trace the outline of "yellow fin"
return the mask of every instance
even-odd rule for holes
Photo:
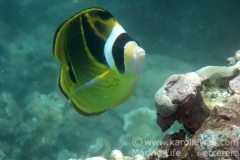
[[[103,112],[108,109],[116,106],[122,103],[128,99],[134,92],[136,89],[138,81],[138,76],[134,77],[130,77],[126,78],[117,74],[113,71],[109,69],[109,70],[85,84],[85,85],[75,88],[71,94],[71,99],[75,107],[84,112],[91,114],[102,112]]]

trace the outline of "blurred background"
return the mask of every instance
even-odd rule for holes
[[[140,137],[144,140],[161,140],[163,134],[155,122],[156,114],[154,103],[154,94],[170,75],[194,71],[208,65],[227,65],[226,59],[240,49],[240,0],[228,0],[224,1],[212,0],[193,1],[189,0],[144,0],[111,0],[71,0],[67,1],[61,0],[50,1],[22,0],[9,1],[5,0],[0,0],[0,160],[20,159],[45,160],[56,159],[60,160],[72,158],[83,158],[97,156],[103,156],[107,158],[113,149],[120,149],[125,155],[132,156],[134,148],[145,151],[157,147],[157,145],[135,147],[132,143],[133,137]],[[78,114],[62,95],[57,86],[57,82],[60,65],[53,56],[52,49],[53,37],[56,29],[61,23],[82,10],[91,7],[101,7],[111,12],[132,38],[136,39],[146,51],[146,57],[138,90],[127,102],[96,117],[85,117]],[[172,127],[169,132],[177,131],[177,128]]]

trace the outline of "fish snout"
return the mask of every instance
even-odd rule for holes
[[[146,54],[144,50],[144,48],[143,50],[140,46],[136,46],[134,50],[134,52],[131,63],[132,68],[134,73],[136,74],[140,74],[142,69],[143,60],[144,60]]]

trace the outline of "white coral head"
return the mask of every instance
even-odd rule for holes
[[[237,51],[236,51],[235,55],[235,59],[238,61],[240,61],[240,50],[239,50]]]
[[[146,158],[142,155],[137,154],[137,155],[134,156],[133,160],[145,160]]]
[[[236,61],[235,57],[231,57],[227,58],[227,59],[229,67],[230,66],[234,65],[236,62]],[[240,58],[240,57],[239,56],[239,58]]]
[[[167,96],[165,91],[163,87],[162,87],[156,92],[155,97],[155,105],[157,109],[158,113],[162,114],[160,115],[164,117],[165,117],[169,116],[176,111],[177,107],[177,105],[176,104],[172,104],[172,103],[169,97]]]
[[[84,159],[86,160],[107,160],[105,158],[101,157],[93,157],[89,158]]]
[[[110,158],[110,160],[123,160],[124,158],[123,157],[123,153],[121,151],[117,150],[113,150],[111,153]]]

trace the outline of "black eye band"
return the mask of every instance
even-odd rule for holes
[[[117,69],[118,69],[119,73],[125,73],[124,55],[124,47],[129,41],[133,41],[133,40],[127,33],[123,33],[119,35],[116,39],[113,45],[112,49],[112,53],[115,64]]]

